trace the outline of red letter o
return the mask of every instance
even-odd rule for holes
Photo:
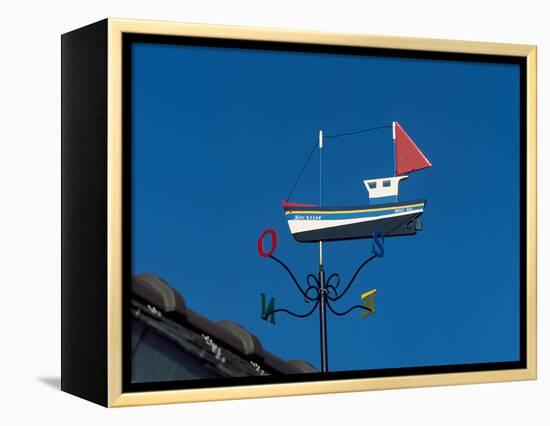
[[[257,247],[258,254],[262,257],[267,257],[271,256],[274,252],[277,246],[277,234],[275,230],[273,229],[266,229],[260,236],[258,240]],[[263,241],[266,235],[269,235],[267,234],[271,235],[272,245],[270,250],[266,253],[264,250]]]

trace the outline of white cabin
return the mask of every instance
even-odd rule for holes
[[[369,198],[370,204],[379,204],[397,202],[398,200],[399,184],[401,180],[408,178],[408,176],[399,176],[382,178],[365,180],[364,181],[365,186],[369,194]]]

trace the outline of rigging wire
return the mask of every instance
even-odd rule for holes
[[[323,137],[328,138],[336,138],[340,137],[353,135],[376,130],[389,128],[393,127],[391,125],[387,125],[385,126],[381,126],[363,129],[338,134],[330,135],[326,135]]]
[[[300,172],[295,180],[291,190],[288,195],[286,201],[288,202],[294,191],[300,179],[308,164],[316,150],[318,143],[316,140],[311,151],[309,155]]]
[[[316,140],[313,146],[311,151],[298,175],[294,182],[292,187],[286,199],[287,203],[289,201],[296,187],[318,146],[319,142]],[[332,139],[341,137],[354,135],[371,131],[390,128],[393,126],[389,125],[386,125],[384,126],[380,126],[363,129],[342,133],[330,135],[324,135],[323,138],[332,138]]]

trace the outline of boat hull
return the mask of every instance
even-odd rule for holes
[[[421,199],[416,201],[401,202],[378,205],[338,208],[340,207],[328,207],[324,208],[314,207],[285,207],[285,213],[291,233],[295,240],[299,242],[338,241],[342,240],[372,238],[375,231],[386,237],[414,235],[422,228],[419,216],[423,213],[426,201]]]

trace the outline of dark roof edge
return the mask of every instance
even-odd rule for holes
[[[193,328],[198,332],[209,336],[219,344],[237,352],[246,359],[256,362],[274,373],[285,374],[296,374],[318,372],[309,362],[302,360],[285,361],[274,354],[263,349],[260,341],[257,337],[235,322],[228,320],[214,322],[187,307],[182,295],[162,278],[152,273],[142,273],[132,277],[132,293],[144,301],[154,306],[170,316],[175,320]]]

